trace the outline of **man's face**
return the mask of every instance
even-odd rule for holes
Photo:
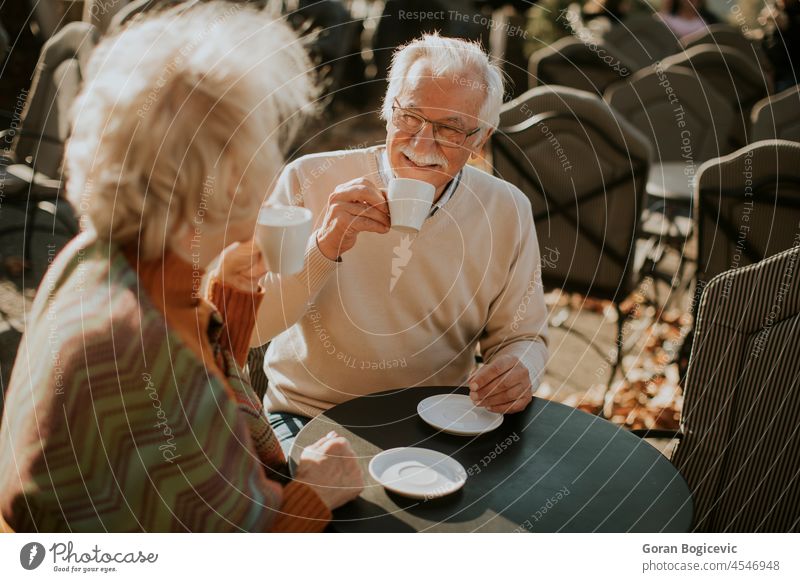
[[[479,126],[478,115],[486,95],[486,86],[478,77],[466,76],[433,77],[428,64],[423,58],[412,65],[397,99],[398,104],[427,119],[463,129],[467,133]],[[489,135],[484,129],[466,138],[464,144],[458,147],[443,147],[434,140],[433,129],[428,122],[416,135],[397,129],[390,119],[387,125],[387,148],[391,166],[398,177],[422,180],[435,185],[437,198],[451,180],[467,162],[472,154],[479,153]]]

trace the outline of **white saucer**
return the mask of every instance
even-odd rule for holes
[[[463,486],[467,477],[467,473],[461,464],[445,454],[428,449],[413,447],[402,447],[387,450],[375,456],[369,463],[369,472],[372,477],[388,490],[398,494],[417,499],[433,499],[455,492]]]
[[[429,397],[421,401],[417,407],[418,413],[423,420],[432,426],[446,432],[459,435],[479,435],[496,429],[502,424],[504,416],[474,405],[469,396],[458,394],[444,394]]]

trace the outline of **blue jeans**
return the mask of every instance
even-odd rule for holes
[[[267,418],[280,443],[287,461],[289,460],[290,452],[296,437],[300,431],[311,419],[307,417],[284,412],[277,412],[273,413],[268,413]]]

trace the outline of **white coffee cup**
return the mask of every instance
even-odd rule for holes
[[[259,211],[255,236],[256,242],[264,257],[269,271],[283,275],[292,275],[302,270],[308,240],[312,232],[313,222],[313,216],[310,210],[302,207],[292,206],[263,206]]]
[[[405,233],[417,233],[430,213],[435,193],[435,187],[431,184],[420,180],[405,178],[394,178],[389,182],[388,193],[388,199],[391,221],[391,228]]]

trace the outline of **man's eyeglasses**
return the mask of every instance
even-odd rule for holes
[[[399,130],[415,135],[421,131],[426,124],[431,124],[433,131],[433,135],[436,142],[445,147],[458,147],[463,145],[467,138],[473,135],[479,131],[480,127],[467,131],[451,125],[433,121],[408,109],[402,107],[395,97],[392,109],[392,123]]]

